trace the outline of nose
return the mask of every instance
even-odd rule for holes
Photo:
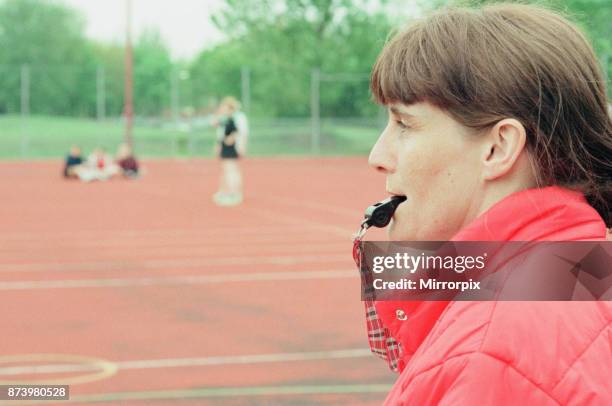
[[[368,160],[369,166],[378,172],[386,174],[391,173],[395,170],[395,165],[394,150],[390,144],[389,136],[387,134],[387,128],[381,134],[370,152]]]

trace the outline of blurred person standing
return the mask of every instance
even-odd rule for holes
[[[248,122],[245,114],[240,111],[240,103],[234,97],[228,96],[223,99],[216,113],[217,117],[213,124],[218,127],[217,136],[217,142],[215,146],[215,154],[220,157],[222,165],[222,171],[220,180],[219,189],[213,196],[213,201],[220,206],[235,206],[241,204],[243,200],[243,187],[242,174],[239,162],[239,159],[245,155],[248,137]]]

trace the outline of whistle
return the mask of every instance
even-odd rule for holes
[[[406,196],[392,196],[382,201],[374,204],[368,207],[365,211],[362,227],[370,227],[372,226],[380,228],[386,227],[389,223],[395,211],[400,204],[406,200]]]

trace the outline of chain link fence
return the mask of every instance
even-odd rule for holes
[[[385,124],[386,118],[384,110],[372,102],[368,89],[369,77],[368,73],[346,73],[314,71],[286,72],[283,78],[272,78],[244,67],[238,71],[229,73],[234,84],[233,95],[240,99],[249,119],[250,135],[248,154],[258,156],[295,155],[344,155],[367,154]],[[17,159],[55,158],[64,156],[72,144],[78,145],[87,153],[97,146],[113,153],[124,138],[123,99],[123,76],[120,80],[111,78],[102,67],[0,65],[0,159]],[[210,125],[212,116],[220,99],[224,96],[210,86],[217,78],[205,78],[194,76],[184,69],[168,72],[167,85],[163,85],[153,104],[149,99],[146,104],[135,94],[134,146],[138,155],[145,157],[188,157],[211,156],[216,138],[216,129]],[[272,86],[280,80],[292,80],[291,85],[280,91]],[[603,57],[601,61],[605,73],[609,67],[611,57]]]
[[[71,145],[79,145],[86,154],[96,147],[102,147],[112,153],[123,140],[125,123],[122,115],[123,105],[123,82],[111,79],[102,67],[5,65],[0,65],[0,159],[19,159],[55,158],[64,156]],[[249,121],[249,155],[261,156],[313,154],[318,155],[341,155],[366,154],[378,135],[384,120],[380,109],[371,102],[368,92],[368,74],[330,74],[314,70],[310,76],[288,74],[294,79],[302,82],[295,88],[303,91],[278,95],[280,106],[292,104],[293,115],[272,110],[263,99],[270,100],[270,79],[254,73],[247,67],[243,67],[235,76],[237,91],[232,94],[241,100]],[[145,108],[140,105],[137,92],[134,101],[135,120],[133,132],[134,146],[138,155],[148,157],[184,157],[211,156],[216,138],[216,129],[210,125],[212,116],[220,99],[226,95],[196,90],[195,81],[211,82],[216,78],[191,77],[188,71],[176,70],[169,73],[166,94],[161,97],[153,115],[150,102]],[[364,109],[347,109],[339,115],[337,105],[370,105]]]

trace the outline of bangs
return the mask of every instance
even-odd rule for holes
[[[463,13],[464,24],[452,10],[443,15],[436,15],[416,23],[406,30],[395,35],[385,46],[378,58],[371,73],[370,89],[375,102],[384,105],[400,102],[407,105],[425,101],[444,109],[459,106],[474,99],[475,94],[468,94],[475,88],[470,86],[473,81],[470,72],[470,49],[469,42],[475,38],[469,38],[465,20],[471,13]]]
[[[414,27],[408,31],[395,36],[384,48],[377,60],[371,73],[370,90],[375,101],[380,104],[387,105],[399,102],[409,105],[423,100],[428,93],[425,77],[421,72],[426,69],[419,53],[418,42],[418,30]]]

